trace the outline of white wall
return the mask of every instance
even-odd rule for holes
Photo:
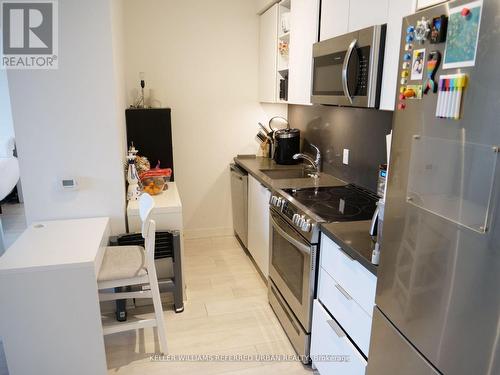
[[[259,22],[254,2],[246,0],[142,0],[125,0],[126,48],[126,82],[129,95],[129,103],[133,101],[138,84],[140,70],[146,72],[146,86],[154,89],[156,98],[160,100],[163,106],[172,108],[175,177],[179,187],[184,210],[184,223],[187,236],[215,235],[232,233],[232,223],[230,194],[229,165],[235,155],[243,153],[256,153],[258,146],[254,139],[258,121],[266,122],[270,116],[277,114],[286,115],[286,106],[259,105],[257,95]]]
[[[12,122],[11,108],[8,85],[6,70],[0,70],[0,152],[4,150],[1,148],[4,144],[5,141],[13,137],[14,137],[14,130]]]
[[[124,37],[125,33],[124,22],[124,0],[111,0],[111,18],[112,36],[113,60],[115,87],[115,98],[116,104],[115,108],[117,119],[118,130],[121,134],[121,147],[124,151],[122,154],[122,162],[126,163],[126,138],[125,115],[125,109],[128,107],[127,102],[127,96],[125,84],[125,42]]]
[[[114,62],[116,52],[112,46],[111,0],[67,0],[59,2],[59,69],[52,71],[8,71],[14,124],[19,153],[27,221],[64,218],[100,216],[111,216],[113,232],[124,232],[125,190],[122,164],[124,157],[124,126],[122,117],[118,115],[124,108],[118,108],[119,101]],[[63,192],[56,183],[65,176],[72,176],[78,179],[80,187],[76,192]]]

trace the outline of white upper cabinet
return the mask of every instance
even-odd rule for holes
[[[336,36],[344,34],[348,32],[349,14],[349,0],[322,0],[321,5],[320,41],[332,38]]]
[[[273,103],[277,101],[277,81],[278,27],[278,5],[276,4],[260,16],[259,54],[259,100],[262,102],[268,102]]]
[[[312,66],[312,49],[313,45],[318,39],[319,7],[319,0],[291,0],[290,28],[289,71],[288,103],[307,105],[311,104]]]
[[[266,11],[274,4],[280,1],[278,0],[255,0],[256,12],[260,15],[264,13]]]
[[[389,0],[350,0],[349,11],[349,25],[348,27],[349,31],[354,31],[375,25],[383,24],[387,22]],[[403,0],[392,0],[395,1],[405,1]]]
[[[277,103],[288,103],[304,105],[310,105],[312,72],[312,46],[318,39],[319,7],[319,0],[282,0],[270,8],[260,16],[259,98],[260,102]]]
[[[376,25],[387,24],[386,42],[380,104],[380,110],[394,110],[399,62],[400,40],[403,17],[416,12],[417,0],[321,0],[284,0],[273,6],[260,16],[260,55],[259,78],[259,98],[261,102],[284,103],[280,98],[280,81],[288,79],[288,103],[306,105],[310,104],[312,73],[312,46],[318,39],[318,26],[319,28],[319,40],[326,40],[353,31]],[[288,55],[279,53],[279,44],[288,43]],[[289,32],[282,32],[284,14],[289,21]],[[418,0],[419,5],[434,3],[439,2],[434,0]],[[321,20],[318,14],[321,2]]]
[[[402,23],[402,18],[415,12],[415,0],[390,0],[389,4],[387,20],[386,45],[385,49],[383,75],[382,82],[380,104],[380,109],[385,110],[394,110],[395,104],[398,78],[400,46],[401,41]]]
[[[417,0],[417,9],[421,9],[434,5],[448,1],[446,0]]]

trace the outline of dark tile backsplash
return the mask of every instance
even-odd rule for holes
[[[389,134],[392,127],[392,112],[367,109],[315,105],[310,106],[288,105],[288,117],[291,127],[300,129],[303,142],[303,152],[311,153],[309,142],[317,145],[321,151],[323,158],[323,171],[340,178],[348,182],[357,184],[376,192],[378,167],[381,163],[386,163],[386,134]],[[343,149],[349,149],[349,165],[342,164]]]

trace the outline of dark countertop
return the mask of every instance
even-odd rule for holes
[[[264,174],[261,170],[271,170],[302,169],[303,165],[280,165],[275,163],[272,159],[261,157],[256,157],[253,155],[240,155],[234,158],[235,163],[237,164],[269,189],[274,190],[286,188],[303,188],[319,186],[341,186],[347,183],[330,175],[321,173],[316,182],[314,178],[310,178],[273,179]]]
[[[357,261],[375,275],[377,275],[377,266],[371,263],[372,252],[375,244],[369,234],[369,230],[371,222],[372,221],[367,220],[363,221],[330,223],[322,223],[320,227],[322,232],[340,246],[344,252]]]
[[[321,224],[321,229],[325,234],[339,245],[345,252],[375,275],[377,274],[377,266],[371,263],[371,255],[374,248],[374,244],[369,233],[370,221],[357,221],[351,222],[327,223]],[[277,190],[285,188],[302,188],[320,186],[341,186],[347,183],[333,176],[326,174],[321,174],[317,181],[311,178],[279,179],[273,179],[264,174],[261,170],[278,169],[301,169],[303,165],[278,165],[272,159],[260,157],[253,155],[240,155],[234,158],[235,163],[245,170],[265,186],[272,190]]]

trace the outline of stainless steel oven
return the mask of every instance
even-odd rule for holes
[[[273,209],[270,209],[271,227],[270,241],[271,245],[269,277],[269,297],[270,303],[274,310],[292,343],[298,353],[305,356],[309,356],[309,348],[311,325],[311,312],[315,289],[316,269],[316,256],[317,244],[312,244],[293,227],[286,218]]]
[[[378,25],[343,35],[314,44],[313,51],[313,75],[312,102],[320,104],[375,108],[379,107],[383,63],[385,44],[386,25]]]
[[[364,220],[371,218],[378,199],[376,195],[352,184],[341,184],[337,186],[281,189],[274,191],[270,199],[270,235],[269,302],[297,353],[303,356],[303,362],[307,363],[309,358],[313,300],[316,294],[317,262],[320,243],[319,239],[320,235],[319,224],[327,222],[338,222]],[[347,204],[352,209],[344,210]]]

